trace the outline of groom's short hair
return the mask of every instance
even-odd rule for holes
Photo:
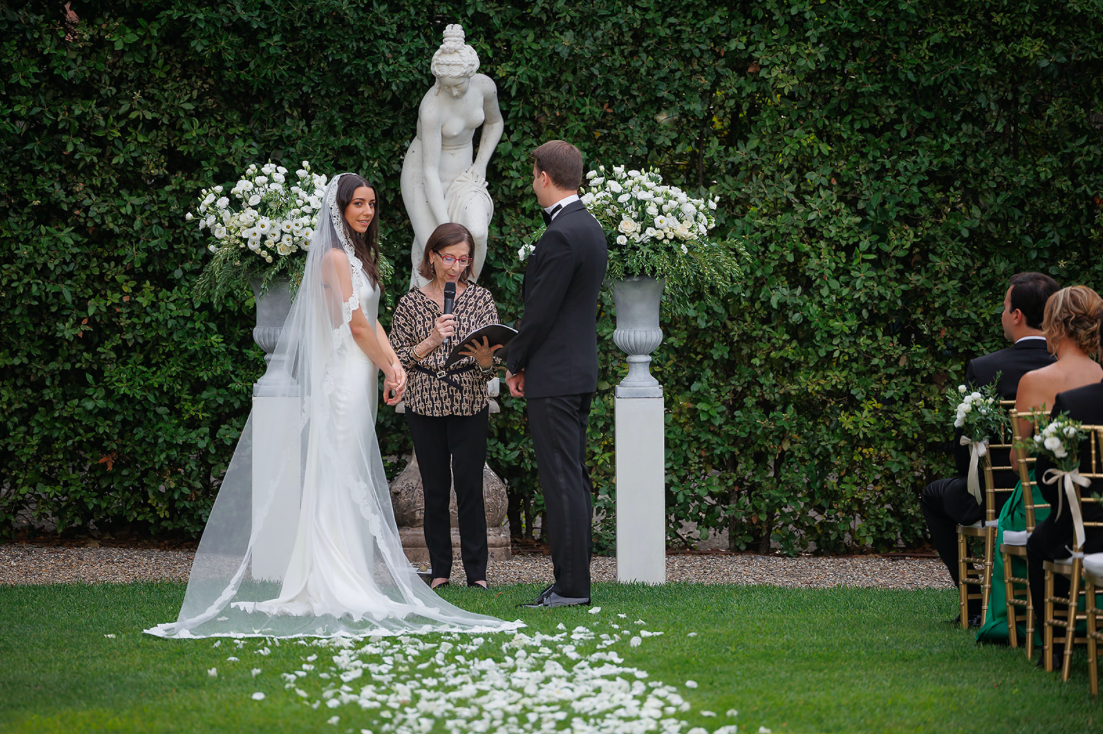
[[[1049,298],[1060,289],[1059,284],[1051,277],[1042,273],[1034,272],[1027,272],[1014,275],[1009,282],[1011,288],[1010,301],[1011,311],[1019,310],[1023,313],[1026,324],[1029,328],[1041,330],[1044,319],[1045,307]]]
[[[537,170],[548,174],[551,181],[557,188],[569,191],[577,190],[581,184],[583,172],[582,154],[578,148],[564,140],[551,140],[539,146],[530,153],[530,157],[534,160]]]

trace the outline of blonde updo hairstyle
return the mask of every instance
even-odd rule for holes
[[[442,77],[467,78],[474,76],[480,65],[477,53],[471,46],[465,44],[465,34],[461,25],[451,23],[444,31],[444,41],[433,57],[431,63],[431,72],[438,80]],[[440,85],[438,81],[436,86],[439,94]]]
[[[1100,316],[1103,309],[1103,299],[1093,290],[1085,286],[1077,285],[1061,289],[1048,298],[1045,307],[1042,329],[1052,352],[1063,338],[1068,337],[1088,356],[1098,356],[1100,343]]]

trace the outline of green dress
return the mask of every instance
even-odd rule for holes
[[[1004,530],[1021,531],[1026,529],[1025,504],[1023,500],[1021,481],[1001,509],[995,543],[995,555],[993,562],[992,582],[987,613],[984,623],[977,633],[977,642],[992,642],[1005,644],[1009,641],[1004,580],[1005,576],[1002,554],[998,551],[1002,543]],[[1035,524],[1039,523],[1049,515],[1050,508],[1036,506],[1046,503],[1034,481],[1034,473],[1032,469],[1030,473],[1035,506]],[[1026,563],[1023,557],[1011,556],[1014,577],[1026,578]],[[1025,639],[1025,609],[1024,614],[1018,618],[1024,622],[1018,625],[1019,639]],[[1036,636],[1041,625],[1036,623]]]

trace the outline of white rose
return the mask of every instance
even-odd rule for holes
[[[958,387],[958,391],[960,394],[964,394],[968,391],[965,385],[959,385]]]
[[[621,234],[616,239],[616,243],[622,246],[628,244],[628,239],[625,235]]]
[[[1044,439],[1043,445],[1048,450],[1055,453],[1062,445],[1061,439],[1055,436],[1051,436]]]
[[[280,256],[286,256],[290,254],[294,251],[294,247],[285,240],[280,242],[277,246],[277,251]]]
[[[624,234],[631,234],[639,230],[639,225],[637,224],[629,218],[625,217],[620,222],[617,227],[618,231]]]
[[[969,396],[974,400],[980,400],[982,397],[981,393],[975,391]]]

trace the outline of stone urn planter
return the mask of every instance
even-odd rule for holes
[[[618,384],[616,394],[620,397],[653,397],[658,390],[661,395],[661,387],[657,379],[650,374],[651,353],[661,344],[663,336],[659,323],[659,307],[665,280],[642,276],[636,276],[613,282],[613,292],[616,311],[616,328],[613,337],[615,345],[626,353],[629,368],[627,376]]]
[[[254,342],[265,352],[265,361],[269,366],[269,371],[254,384],[254,397],[270,397],[285,396],[285,390],[276,391],[274,385],[279,384],[287,385],[287,381],[276,381],[270,375],[272,368],[271,361],[292,303],[289,279],[277,279],[271,283],[267,292],[262,293],[262,278],[256,277],[250,280],[256,301],[257,310],[256,325],[253,331]]]

